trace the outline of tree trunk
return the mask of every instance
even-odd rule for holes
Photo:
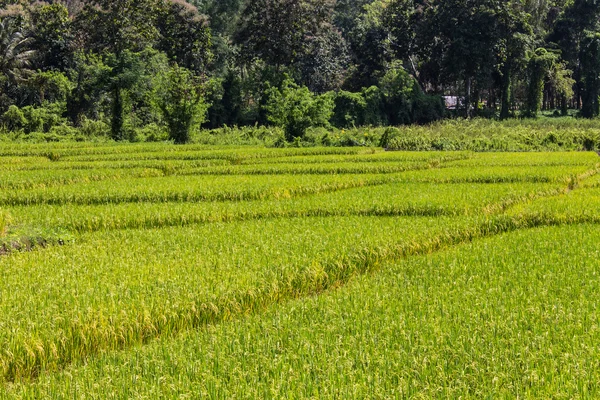
[[[466,89],[465,98],[465,114],[467,119],[471,118],[471,86],[472,84],[471,77],[467,77],[466,81],[465,82]]]
[[[113,89],[112,119],[111,124],[111,130],[112,138],[117,141],[125,140],[123,127],[124,123],[123,118],[123,106],[122,91],[118,86]]]
[[[511,74],[510,67],[506,66],[505,65],[503,73],[502,84],[501,104],[500,119],[502,120],[506,119],[510,117],[510,110],[511,88]]]
[[[561,115],[563,116],[567,116],[568,114],[568,106],[567,99],[566,95],[561,95]]]

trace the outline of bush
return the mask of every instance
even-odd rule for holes
[[[282,84],[281,89],[275,88],[271,88],[267,90],[268,100],[265,107],[267,111],[269,121],[278,126],[283,128],[288,142],[292,142],[297,138],[301,138],[305,136],[308,127],[329,126],[329,120],[333,113],[334,102],[331,94],[317,95],[313,94],[307,87],[301,87],[296,84],[290,79],[286,79]]]
[[[157,79],[155,94],[155,104],[160,113],[169,133],[169,138],[179,145],[190,141],[192,127],[200,125],[204,121],[208,106],[204,100],[202,90],[202,86],[197,78],[189,70],[175,65],[169,69],[166,73],[161,74]]]
[[[8,130],[13,131],[24,129],[28,122],[23,111],[18,107],[14,105],[11,105],[8,110],[4,113],[2,117],[2,121],[8,129]]]
[[[386,148],[391,144],[389,143],[400,135],[400,130],[396,128],[390,127],[386,128],[383,134],[380,139],[379,143],[379,147]]]
[[[66,109],[65,103],[58,102],[56,103],[47,103],[40,107],[28,106],[21,108],[14,105],[10,106],[8,110],[2,117],[2,121],[10,131],[22,130],[26,133],[41,132],[47,133],[55,126],[65,123],[63,116]]]
[[[445,103],[441,96],[434,96],[426,95],[419,91],[414,97],[412,109],[412,122],[419,124],[428,124],[443,119],[445,114]]]
[[[334,95],[334,111],[331,120],[331,124],[339,128],[345,128],[364,125],[365,113],[367,106],[367,102],[361,93],[354,93],[345,91],[341,91]]]
[[[389,124],[394,125],[410,124],[412,121],[413,92],[417,86],[414,80],[399,63],[395,63],[380,80],[379,84],[384,102],[384,108]]]
[[[25,131],[28,133],[35,132],[49,132],[54,127],[66,123],[65,119],[63,116],[66,110],[66,103],[58,102],[56,103],[49,103],[45,104],[41,107],[28,106],[23,108],[23,111],[28,121],[25,127]]]
[[[106,123],[102,121],[89,119],[84,116],[81,121],[79,130],[82,135],[88,138],[97,137],[109,137],[111,132],[110,126]]]
[[[372,86],[363,90],[362,95],[365,100],[365,108],[363,120],[364,125],[375,126],[385,126],[389,124],[385,111],[384,99],[383,94],[377,86]]]

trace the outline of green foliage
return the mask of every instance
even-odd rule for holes
[[[22,109],[14,105],[11,105],[6,112],[2,115],[2,121],[9,130],[17,130],[24,129],[28,122]]]
[[[415,79],[399,64],[394,64],[380,80],[379,85],[383,98],[384,108],[389,124],[393,125],[412,124],[410,123],[425,124],[430,123],[444,118],[445,106],[443,100],[438,96],[430,96],[423,93]]]
[[[6,211],[2,210],[0,210],[0,238],[4,237],[6,235],[8,227],[11,221],[11,217],[10,216]]]
[[[376,86],[371,86],[362,90],[362,94],[366,103],[364,119],[364,124],[368,126],[384,126],[388,124],[387,118],[385,112],[383,92]]]
[[[392,66],[386,73],[379,82],[379,86],[384,99],[384,107],[389,123],[393,125],[407,124],[411,123],[412,106],[411,101],[415,88],[415,84],[414,80],[398,62]]]
[[[42,65],[45,71],[49,70],[53,72],[61,71],[65,71],[72,67],[74,56],[71,45],[74,38],[69,13],[67,6],[61,3],[46,4],[39,1],[30,8],[31,30],[35,42],[37,63]]]
[[[324,126],[329,126],[329,120],[333,114],[334,100],[330,94],[320,95],[315,95],[306,87],[301,87],[296,84],[290,79],[286,79],[282,84],[281,89],[274,87],[270,88],[267,92],[268,100],[266,107],[268,114],[269,121],[278,126],[282,127],[285,131],[286,139],[291,142],[295,139],[304,137],[306,131],[309,127]]]
[[[339,128],[345,128],[359,126],[363,126],[365,119],[365,113],[367,105],[366,101],[361,93],[355,93],[344,91],[340,91],[334,95],[334,112],[330,123]]]
[[[160,34],[157,48],[165,53],[171,61],[196,73],[204,73],[212,58],[211,47],[211,35],[206,18],[198,12],[197,8],[185,1],[163,1],[159,6],[157,21],[157,28]]]
[[[27,81],[27,85],[31,87],[36,93],[39,100],[39,104],[43,104],[46,102],[65,102],[74,88],[74,85],[65,74],[55,71],[50,71],[46,72],[38,71],[31,76]]]
[[[42,107],[38,107],[28,106],[19,108],[13,105],[9,109],[2,117],[3,123],[7,126],[9,130],[21,130],[26,133],[41,132],[49,132],[52,128],[65,122],[62,116],[65,111],[65,103],[47,103]]]
[[[179,144],[187,143],[190,139],[192,129],[203,122],[205,117],[208,106],[204,100],[203,87],[200,81],[188,70],[182,67],[175,65],[166,72],[158,77],[154,96],[156,105],[168,130],[170,139]]]
[[[446,112],[444,100],[439,96],[426,95],[419,91],[413,95],[412,110],[412,122],[418,124],[428,124],[443,119]]]
[[[23,111],[27,120],[25,128],[25,133],[38,132],[49,132],[52,128],[65,122],[64,118],[62,116],[66,110],[65,103],[56,102],[58,103],[46,103],[44,106],[37,108],[30,106],[24,107]]]
[[[561,150],[588,151],[597,148],[600,138],[596,130],[595,125],[568,118],[556,119],[552,118],[540,119],[528,122],[515,120],[502,122],[497,122],[480,119],[476,119],[470,122],[461,120],[440,122],[427,127],[402,127],[400,132],[388,145],[391,149],[419,151],[440,150],[468,150],[484,152],[489,151],[557,151]]]
[[[600,103],[599,99],[600,93],[600,33],[589,33],[582,42],[581,57],[581,61],[584,79],[583,102],[581,113],[583,117],[588,118],[597,117],[600,113]]]
[[[209,84],[207,99],[211,105],[208,111],[208,124],[210,128],[217,128],[225,126],[234,126],[240,124],[242,117],[242,113],[244,106],[242,96],[242,82],[238,74],[234,70],[229,70],[226,74],[224,78],[217,80],[212,80]]]
[[[524,112],[524,116],[536,119],[541,109],[543,92],[545,80],[548,75],[550,70],[557,60],[557,55],[542,48],[536,50],[534,54],[530,57],[528,65],[528,76],[529,80],[527,94],[526,106]]]
[[[83,117],[80,122],[79,131],[85,138],[110,137],[110,126],[103,121],[90,119]]]

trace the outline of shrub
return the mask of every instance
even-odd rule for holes
[[[390,127],[386,128],[383,134],[380,139],[379,144],[380,147],[387,148],[390,144],[391,141],[400,135],[400,130],[396,128]]]
[[[443,99],[439,96],[433,96],[424,94],[419,91],[414,96],[412,110],[412,122],[419,124],[428,124],[443,119],[445,112],[445,105]]]
[[[333,112],[334,103],[331,94],[319,95],[315,95],[306,87],[301,87],[296,84],[290,79],[286,79],[282,84],[281,89],[273,87],[267,90],[268,100],[265,107],[268,114],[269,121],[278,126],[283,128],[285,132],[286,140],[290,142],[294,141],[296,137],[303,138],[308,127],[328,126]]]
[[[389,123],[393,125],[408,124],[412,123],[412,105],[413,91],[416,86],[414,79],[404,69],[400,64],[395,63],[382,78],[379,83],[384,101],[384,107]]]
[[[66,103],[62,102],[58,102],[56,103],[47,103],[40,107],[27,106],[27,107],[22,108],[28,122],[25,127],[25,131],[28,133],[35,132],[49,132],[54,127],[65,123],[66,121],[63,115],[66,110]]]
[[[166,72],[160,75],[157,79],[155,94],[155,104],[160,113],[169,133],[169,138],[178,144],[188,143],[191,136],[191,131],[193,127],[201,124],[204,120],[208,106],[204,100],[202,89],[199,79],[186,69],[175,65]]]
[[[365,117],[365,113],[367,106],[367,102],[361,93],[354,93],[345,91],[341,91],[334,95],[334,111],[331,120],[331,124],[339,128],[345,128],[355,126],[360,126],[364,124]]]
[[[8,110],[4,113],[2,117],[2,121],[10,131],[14,131],[24,129],[28,122],[22,109],[14,105],[11,105]]]
[[[364,89],[363,88],[362,95],[365,100],[365,107],[363,121],[363,125],[376,126],[383,126],[388,125],[388,120],[385,111],[384,99],[383,94],[377,86],[372,86]]]
[[[79,130],[82,135],[89,138],[94,137],[106,137],[110,136],[111,131],[109,125],[103,121],[90,119],[84,116],[81,121]]]

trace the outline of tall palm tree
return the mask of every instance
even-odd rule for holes
[[[4,75],[8,80],[9,85],[14,85],[26,79],[31,72],[30,68],[32,59],[36,52],[30,48],[33,38],[27,36],[12,24],[9,19],[0,20],[0,76]]]

